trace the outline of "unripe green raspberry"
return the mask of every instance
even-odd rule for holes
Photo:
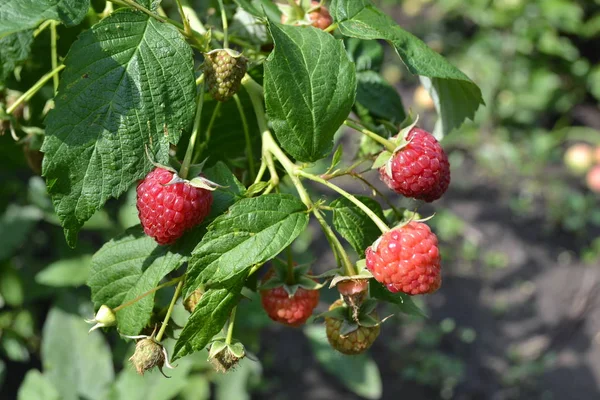
[[[331,346],[338,351],[347,355],[354,355],[362,353],[370,348],[380,333],[380,325],[370,327],[364,326],[359,326],[351,332],[345,335],[340,334],[344,320],[329,317],[325,317],[325,321],[327,338]],[[329,310],[344,306],[343,300],[338,300],[330,306]],[[374,311],[370,316],[377,317]]]
[[[223,102],[229,100],[238,90],[247,69],[247,59],[238,52],[230,49],[217,49],[205,54],[204,71],[205,80],[207,84],[209,91],[216,100]]]

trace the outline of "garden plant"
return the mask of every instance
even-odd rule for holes
[[[399,312],[421,315],[412,297],[443,290],[443,264],[436,235],[427,223],[436,214],[424,215],[420,207],[441,198],[452,183],[448,158],[439,141],[473,115],[484,102],[477,84],[368,0],[297,1],[243,0],[210,2],[210,12],[182,1],[135,0],[95,1],[0,0],[0,85],[17,72],[49,31],[51,67],[19,94],[5,90],[2,131],[22,146],[32,169],[43,176],[41,192],[47,192],[69,248],[77,248],[81,229],[98,215],[111,210],[111,201],[132,194],[140,221],[124,231],[115,233],[92,257],[88,284],[95,309],[89,320],[91,330],[116,331],[123,341],[136,340],[131,362],[139,374],[158,367],[167,377],[180,360],[206,349],[213,368],[226,373],[250,354],[235,334],[235,326],[247,316],[237,311],[244,302],[259,301],[269,318],[292,329],[307,324],[324,324],[329,345],[346,356],[366,352],[386,326],[380,303],[392,303]],[[433,100],[438,119],[433,133],[420,128],[419,116],[404,109],[396,89],[382,78],[383,42],[392,48],[411,74],[417,76]],[[320,227],[336,263],[325,267],[298,263],[292,248],[293,242],[313,224]],[[340,177],[352,178],[371,189],[372,196],[354,195],[335,183]],[[340,298],[320,313],[316,311],[322,288],[336,288]],[[172,320],[173,309],[181,302],[189,313],[181,326]],[[360,149],[347,149],[341,144],[346,136],[360,137]],[[56,35],[60,25],[81,28],[75,37]],[[386,191],[363,175],[375,168]],[[70,45],[63,60],[57,55],[63,39]],[[53,82],[48,102],[36,103]],[[328,196],[314,196],[313,187],[326,188]],[[175,339],[168,352],[164,340]],[[33,120],[23,114],[35,110]],[[168,291],[170,299],[158,296]]]

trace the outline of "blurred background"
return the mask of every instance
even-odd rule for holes
[[[82,320],[93,316],[89,290],[85,285],[92,255],[105,241],[137,222],[133,190],[95,215],[86,225],[76,250],[68,249],[39,172],[39,143],[46,101],[53,96],[51,82],[20,111],[16,145],[5,122],[0,149],[0,399],[142,399],[146,400],[247,399],[397,399],[400,395],[412,399],[595,399],[600,397],[600,97],[600,0],[381,0],[376,2],[400,24],[450,60],[481,86],[486,104],[474,119],[443,139],[452,167],[452,183],[444,199],[419,210],[425,215],[437,212],[430,223],[440,239],[443,256],[443,286],[435,295],[415,299],[429,317],[402,316],[389,319],[368,355],[347,358],[330,350],[320,323],[299,330],[274,325],[265,316],[258,301],[244,301],[241,307],[235,334],[260,361],[244,360],[235,372],[223,376],[213,371],[203,353],[180,360],[170,379],[164,379],[156,371],[139,378],[127,362],[134,345],[119,339],[114,331],[87,333],[89,326]],[[390,48],[382,43],[385,56],[379,72],[399,91],[406,113],[419,114],[422,127],[433,130],[436,118],[433,102],[416,77],[410,75]],[[50,56],[45,59],[31,58],[10,75],[0,93],[0,103],[9,104],[50,68]],[[299,262],[312,261],[316,272],[333,264],[329,250],[320,247],[319,230],[313,226],[293,246]],[[60,29],[59,53],[62,57],[83,27]],[[33,54],[48,54],[49,33],[45,31],[33,42]],[[355,133],[347,132],[342,139],[347,149],[363,148]],[[324,291],[320,308],[324,310],[337,293]],[[182,306],[175,309],[174,321],[183,324],[187,315]],[[173,292],[160,290],[157,304],[167,304]],[[341,181],[357,193],[369,193],[363,185]],[[366,176],[382,188],[375,173]],[[394,198],[402,206],[414,205]],[[167,10],[173,3],[164,1]]]

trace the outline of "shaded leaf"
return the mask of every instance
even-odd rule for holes
[[[333,210],[333,223],[335,228],[352,246],[361,258],[366,248],[372,244],[382,233],[377,226],[362,210],[345,198],[340,198],[331,203]],[[354,196],[381,218],[385,219],[380,204],[371,198],[364,196]]]
[[[401,292],[393,293],[388,290],[380,283],[373,279],[371,279],[369,283],[370,293],[371,297],[396,305],[400,311],[406,314],[423,317],[427,317],[427,315],[415,304],[410,296]]]
[[[86,14],[90,4],[90,0],[0,0],[0,38],[8,34],[30,29],[34,28],[42,22],[48,19],[59,21],[68,26],[73,26],[78,24],[82,21]]]

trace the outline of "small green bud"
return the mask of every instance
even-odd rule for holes
[[[86,320],[87,323],[96,323],[89,331],[90,332],[96,329],[100,328],[113,326],[117,324],[116,316],[113,310],[106,305],[102,305],[97,312],[94,319]]]

